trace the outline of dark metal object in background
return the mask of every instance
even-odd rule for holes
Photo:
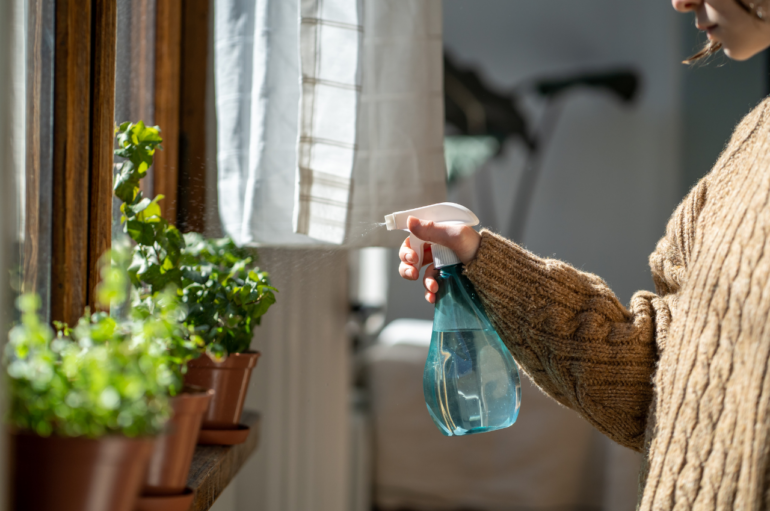
[[[552,98],[577,86],[593,87],[606,90],[625,102],[631,102],[635,98],[639,85],[639,79],[636,73],[630,70],[619,70],[604,73],[590,74],[580,74],[561,79],[539,81],[535,86],[539,94],[545,97]]]
[[[464,135],[493,135],[501,141],[511,137],[520,137],[530,150],[534,150],[536,143],[530,132],[530,124],[518,105],[518,96],[514,93],[507,95],[492,91],[474,70],[460,68],[445,52],[444,61],[445,121],[454,126]]]
[[[546,146],[555,129],[564,102],[568,97],[568,93],[581,88],[590,88],[607,92],[624,103],[631,103],[637,96],[641,79],[637,72],[630,69],[612,69],[602,72],[573,74],[561,77],[527,81],[507,93],[496,92],[489,88],[476,71],[458,66],[446,52],[444,56],[445,76],[445,120],[464,135],[490,135],[499,139],[501,148],[506,139],[519,137],[528,149],[528,155],[516,193],[507,234],[510,239],[520,241],[523,235]],[[545,101],[544,112],[537,123],[518,106],[527,95],[536,95]]]

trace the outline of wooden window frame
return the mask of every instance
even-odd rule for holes
[[[177,210],[177,197],[178,179],[180,103],[179,96],[180,87],[182,14],[183,6],[182,0],[166,0],[157,2],[156,23],[155,70],[155,124],[160,126],[163,139],[162,150],[156,152],[153,167],[153,193],[164,195],[163,212],[165,217],[176,224]]]
[[[57,0],[55,11],[53,168],[50,319],[74,325],[86,306],[94,306],[94,290],[99,279],[97,261],[111,246],[116,47],[117,39],[117,0]],[[206,163],[206,79],[208,50],[209,0],[164,0],[157,2],[155,64],[155,123],[162,128],[163,150],[157,153],[153,170],[153,192],[164,195],[164,215],[183,229],[203,232],[205,228]]]
[[[50,287],[51,231],[52,142],[53,90],[53,44],[50,40],[53,34],[54,3],[47,0],[29,0],[27,4],[28,14],[26,39],[28,47],[25,58],[27,62],[26,135],[26,148],[24,176],[23,249],[19,260],[22,270],[21,293],[36,292],[43,301],[42,316],[49,318]]]
[[[111,239],[114,104],[115,100],[115,68],[117,0],[56,0],[55,20],[53,186],[51,288],[51,319],[74,325],[86,306],[94,304],[94,289],[98,280],[96,260],[110,247]]]
[[[210,13],[209,0],[168,0],[158,3],[156,18],[155,79],[155,123],[162,129],[163,150],[156,152],[153,171],[153,193],[164,195],[163,208],[165,217],[185,231],[203,232],[205,228],[206,194],[206,78],[208,58],[208,40]]]
[[[178,214],[178,226],[184,231],[205,232],[207,154],[206,153],[206,90],[208,65],[209,23],[210,14],[209,0],[185,0],[182,16],[182,43],[180,74],[181,78],[179,93],[180,102],[179,157]]]

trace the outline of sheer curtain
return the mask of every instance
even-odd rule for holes
[[[441,13],[440,0],[215,0],[215,77],[217,126],[219,207],[224,229],[240,243],[256,245],[396,245],[401,239],[375,227],[385,213],[444,200],[446,192],[443,152],[443,117]]]

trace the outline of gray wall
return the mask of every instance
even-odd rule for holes
[[[768,92],[768,71],[767,54],[755,57],[745,62],[734,62],[720,54],[707,62],[684,68],[682,84],[682,108],[684,125],[682,135],[682,185],[687,190],[708,172],[727,142],[735,126]],[[682,51],[695,51],[703,41],[691,19],[682,17]]]

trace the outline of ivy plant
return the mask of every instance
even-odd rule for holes
[[[274,288],[269,285],[268,274],[254,266],[254,257],[249,250],[237,247],[231,238],[209,239],[197,233],[189,233],[184,236],[186,244],[182,257],[183,282],[182,301],[188,308],[186,323],[211,346],[214,352],[241,353],[248,350],[253,336],[254,328],[260,324],[261,318],[275,301]]]
[[[154,296],[170,285],[175,287],[186,309],[185,324],[190,330],[191,339],[200,340],[209,354],[218,359],[232,353],[240,353],[249,349],[255,327],[260,324],[261,318],[275,301],[275,288],[270,285],[268,273],[260,270],[256,265],[256,252],[238,247],[231,238],[209,239],[198,233],[181,234],[175,226],[162,217],[160,205],[163,195],[158,195],[152,200],[144,197],[139,185],[145,176],[162,141],[159,128],[146,126],[141,121],[135,124],[123,122],[116,131],[118,149],[114,153],[125,159],[115,180],[114,193],[121,201],[121,223],[125,233],[136,243],[129,272],[132,283],[140,292],[141,299]]]
[[[119,320],[102,311],[90,315],[88,309],[74,328],[58,323],[56,332],[38,316],[40,301],[35,294],[25,294],[17,300],[22,320],[10,332],[4,358],[10,393],[9,422],[15,428],[44,435],[99,437],[110,434],[120,434],[132,437],[154,435],[161,432],[171,412],[168,401],[169,390],[174,388],[176,376],[167,349],[169,335],[179,335],[179,304],[173,293],[160,298],[152,309]],[[110,302],[125,300],[125,290],[128,277],[119,267],[107,267],[103,271],[103,281],[98,290],[98,299],[104,307]]]

